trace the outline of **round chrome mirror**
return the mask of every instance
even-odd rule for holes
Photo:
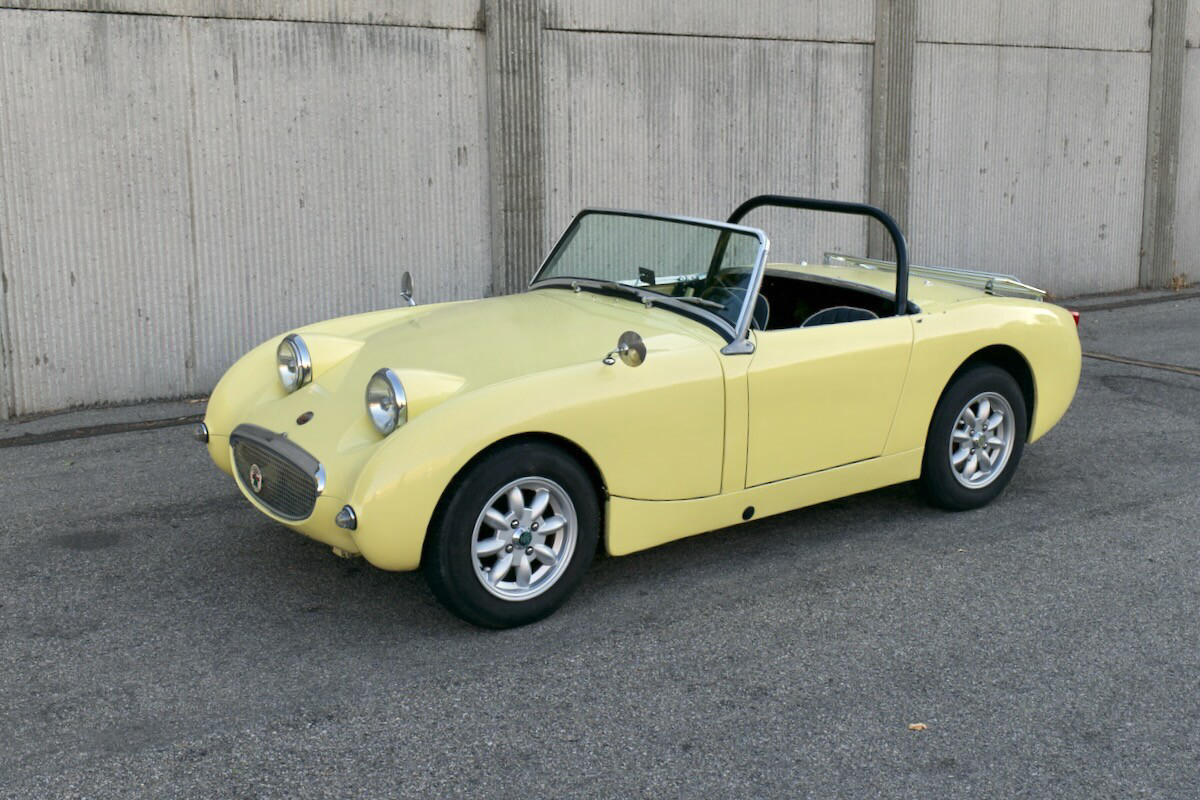
[[[617,351],[623,363],[631,367],[637,367],[643,363],[647,354],[647,349],[644,342],[638,333],[631,331],[626,331],[619,337]]]
[[[641,365],[644,361],[647,353],[647,349],[640,335],[633,331],[626,331],[619,336],[617,346],[604,357],[603,364],[612,366],[616,361],[615,356],[619,357],[626,366],[635,367]]]
[[[406,305],[411,306],[417,305],[413,299],[413,283],[411,273],[407,271],[402,273],[400,280],[400,294]]]

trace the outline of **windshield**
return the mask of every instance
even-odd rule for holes
[[[760,261],[765,248],[765,237],[757,230],[698,220],[637,214],[632,212],[584,211],[576,218],[534,280],[535,285],[551,280],[573,282],[577,287],[627,294],[633,299],[695,316],[697,312],[720,320],[737,336],[750,298],[756,298]]]

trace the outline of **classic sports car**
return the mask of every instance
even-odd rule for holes
[[[1000,274],[909,266],[904,238],[889,215],[869,205],[765,195],[745,202],[725,223],[641,212],[585,210],[575,218],[523,293],[472,301],[403,307],[312,324],[261,345],[235,363],[216,387],[196,436],[254,506],[283,525],[386,570],[423,570],[436,597],[464,620],[494,628],[526,624],[552,613],[579,584],[600,542],[611,555],[627,554],[690,535],[913,479],[929,501],[951,510],[975,509],[993,500],[1010,481],[1025,448],[1059,421],[1073,398],[1082,365],[1076,314],[1045,302],[1040,291]],[[747,212],[763,205],[846,213],[874,218],[889,230],[897,256],[894,263],[827,254],[823,264],[768,264],[765,232],[738,224]]]

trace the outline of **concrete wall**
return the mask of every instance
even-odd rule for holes
[[[422,299],[478,298],[489,289],[488,174],[482,34],[475,30],[122,14],[5,10],[0,12],[0,261],[4,277],[5,409],[20,414],[91,403],[198,394],[208,391],[234,358],[258,341],[308,321],[395,305],[400,272],[412,270]]]
[[[1067,295],[1125,289],[1137,284],[1141,228],[1148,55],[1085,50],[918,44],[916,105],[925,112],[914,116],[912,206],[909,233],[914,260],[1017,274],[1032,283]]]
[[[546,48],[548,245],[582,206],[631,207],[723,219],[747,197],[769,191],[858,200],[866,197],[869,114],[870,47],[859,44],[552,31]],[[820,245],[862,253],[865,243],[864,224],[852,217],[763,211],[746,220],[769,230],[775,259],[810,260],[821,257]]]
[[[260,340],[314,319],[393,305],[400,271],[413,271],[420,301],[474,297],[524,284],[544,249],[582,205],[638,207],[721,218],[749,194],[779,192],[881,202],[907,225],[914,260],[1015,272],[1060,294],[1126,289],[1162,278],[1147,268],[1145,231],[1174,231],[1170,261],[1198,278],[1200,139],[1189,135],[1200,119],[1200,0],[933,0],[705,0],[339,0],[0,0],[0,416],[206,392],[233,359]],[[769,229],[776,259],[815,259],[823,249],[872,249],[861,221],[763,212],[749,221]],[[1188,47],[1181,81],[1161,56],[1186,18]]]
[[[1039,0],[926,0],[920,4],[914,73],[912,180],[909,236],[914,260],[1013,273],[1063,295],[1124,289],[1137,285],[1141,231],[1145,139],[1150,70],[1150,0],[1070,0],[1048,4]]]

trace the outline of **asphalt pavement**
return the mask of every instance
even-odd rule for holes
[[[580,592],[550,620],[518,630],[489,633],[463,624],[437,606],[418,574],[391,574],[337,556],[257,514],[180,426],[125,431],[130,422],[175,419],[200,410],[182,403],[77,413],[0,426],[0,797],[593,797],[597,798],[866,797],[1195,798],[1200,782],[1200,376],[1087,358],[1076,401],[1060,426],[1029,449],[1008,492],[987,509],[955,515],[923,506],[908,485],[885,489],[594,564]],[[1200,367],[1200,298],[1083,313],[1085,350],[1188,367]],[[5,441],[79,428],[79,438]]]

